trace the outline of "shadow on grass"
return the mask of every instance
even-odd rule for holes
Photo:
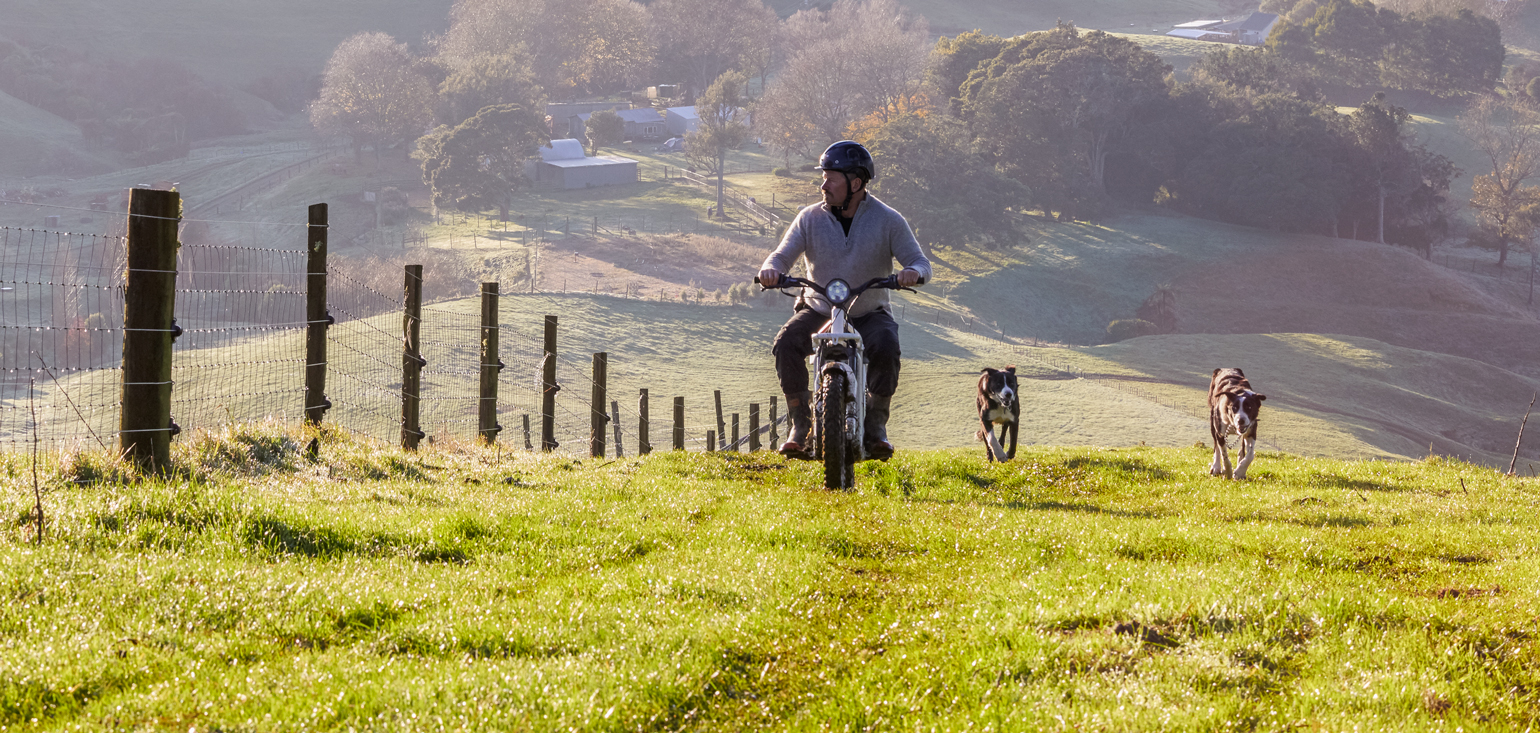
[[[1168,480],[1174,475],[1168,470],[1137,458],[1109,458],[1090,456],[1077,456],[1064,461],[1062,465],[1070,469],[1086,469],[1113,473],[1125,478],[1134,478],[1158,480]]]
[[[1309,477],[1308,481],[1311,485],[1331,489],[1340,489],[1358,492],[1387,492],[1398,493],[1411,491],[1410,489],[1404,488],[1381,482],[1361,479],[1357,479],[1331,474],[1316,473]]]
[[[333,559],[349,556],[377,557],[395,555],[403,555],[424,563],[447,563],[462,564],[470,562],[472,556],[462,547],[436,542],[416,543],[402,537],[382,533],[352,534],[329,527],[308,525],[302,522],[266,515],[250,518],[242,529],[242,539],[251,547],[280,555],[293,555],[322,559]]]

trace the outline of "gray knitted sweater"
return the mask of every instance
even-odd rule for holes
[[[810,205],[799,212],[777,248],[760,267],[789,273],[799,257],[806,257],[808,278],[821,285],[839,277],[855,288],[872,279],[891,276],[895,259],[905,268],[920,272],[923,281],[931,278],[931,266],[904,217],[868,193],[857,209],[848,235],[824,203]],[[850,310],[851,316],[860,316],[880,308],[888,309],[890,290],[880,289],[865,292]],[[825,316],[831,311],[826,299],[806,289],[801,299]]]

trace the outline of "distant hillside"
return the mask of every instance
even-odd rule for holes
[[[1041,224],[1029,250],[1005,253],[947,250],[938,253],[938,280],[952,284],[949,298],[1013,336],[1076,343],[1102,343],[1108,321],[1129,317],[1160,283],[1173,283],[1178,291],[1179,330],[1184,333],[1252,333],[1297,332],[1353,334],[1407,347],[1478,359],[1526,374],[1540,377],[1540,318],[1525,304],[1526,292],[1517,267],[1499,281],[1489,263],[1479,276],[1426,261],[1408,249],[1329,237],[1285,235],[1158,212],[1125,215],[1094,224]]]
[[[189,3],[184,0],[144,0],[135,4],[106,0],[0,0],[0,34],[34,45],[51,44],[65,45],[110,57],[162,56],[181,61],[208,78],[238,86],[275,72],[294,69],[317,74],[338,43],[351,34],[363,31],[383,31],[414,45],[427,33],[445,30],[452,0],[231,0]]]
[[[0,177],[21,177],[48,173],[78,175],[101,172],[115,167],[110,161],[85,148],[79,130],[73,123],[0,92],[0,152]]]

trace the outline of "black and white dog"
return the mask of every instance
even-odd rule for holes
[[[975,433],[975,439],[987,443],[987,454],[991,462],[996,460],[1003,462],[1014,458],[1017,446],[1020,410],[1019,393],[1016,374],[1016,367],[1012,365],[1003,370],[988,368],[982,369],[977,388],[977,404],[981,429]],[[1002,448],[1001,442],[1009,433],[1009,450]],[[994,425],[1001,425],[999,440],[994,433]]]
[[[1214,456],[1210,471],[1213,476],[1231,476],[1231,466],[1227,452],[1226,436],[1233,434],[1239,437],[1237,457],[1233,472],[1233,480],[1244,480],[1247,469],[1254,459],[1258,416],[1261,403],[1267,397],[1254,391],[1240,368],[1217,368],[1212,373],[1208,399],[1212,435],[1214,442]]]

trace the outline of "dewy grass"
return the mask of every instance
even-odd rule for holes
[[[305,458],[301,433],[261,425],[190,440],[178,460],[215,460],[223,469],[187,468],[170,481],[140,476],[86,483],[61,480],[74,464],[48,464],[50,533],[41,548],[29,543],[26,463],[0,456],[6,523],[0,529],[0,727],[33,729],[324,730],[516,729],[520,730],[1261,729],[1524,729],[1540,718],[1534,555],[1540,484],[1445,458],[1420,463],[1346,462],[1262,453],[1246,483],[1209,478],[1206,449],[1025,448],[1014,463],[985,465],[979,450],[899,454],[890,464],[863,464],[854,494],[818,490],[817,466],[765,454],[661,454],[606,462],[443,444],[413,455],[327,431],[317,459]]]

